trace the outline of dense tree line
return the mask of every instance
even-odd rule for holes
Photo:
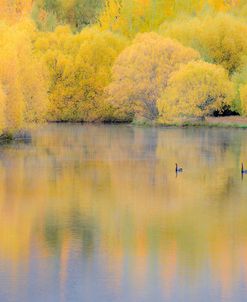
[[[103,6],[104,2],[103,0],[36,0],[33,6],[32,12],[32,16],[36,23],[39,29],[45,31],[54,30],[56,26],[64,24],[70,24],[74,31],[79,31],[84,27],[95,23],[98,15]]]
[[[1,0],[0,23],[1,62],[0,71],[0,119],[1,131],[18,129],[27,123],[45,120],[52,121],[130,121],[136,119],[158,120],[164,122],[183,117],[201,117],[218,112],[224,112],[226,108],[242,115],[247,115],[247,43],[245,37],[247,33],[247,4],[242,0],[158,0],[68,0],[15,0],[9,1]]]

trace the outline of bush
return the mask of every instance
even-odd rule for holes
[[[171,120],[177,117],[204,117],[211,114],[216,110],[220,112],[225,106],[230,105],[233,94],[233,85],[229,80],[226,72],[222,67],[204,62],[192,62],[182,67],[172,75],[170,79],[166,90],[158,102],[159,113],[161,122]]]
[[[119,119],[126,120],[130,120],[134,118],[139,118],[156,119],[158,112],[156,105],[157,100],[163,92],[167,85],[168,80],[172,72],[179,69],[182,64],[199,58],[199,54],[193,49],[184,47],[179,43],[170,39],[166,39],[155,33],[138,34],[132,45],[125,49],[118,57],[113,67],[113,80],[107,89],[109,99],[115,108],[115,114]]]
[[[241,111],[242,115],[247,116],[247,84],[243,85],[242,85],[240,89],[240,93],[241,107]]]
[[[1,105],[0,116],[0,131],[14,132],[23,127],[28,123],[33,122],[39,122],[44,120],[46,115],[48,102],[47,93],[47,85],[45,67],[41,60],[34,54],[32,46],[32,40],[35,30],[32,24],[25,20],[14,25],[10,26],[3,23],[0,24],[0,55],[1,59],[0,70],[0,101]]]
[[[108,116],[108,107],[103,98],[104,89],[111,82],[111,69],[114,61],[117,56],[126,45],[126,41],[122,36],[106,31],[102,32],[94,28],[86,29],[78,34],[72,34],[68,27],[63,27],[59,26],[54,33],[44,33],[39,36],[35,44],[37,50],[43,55],[48,66],[50,77],[50,82],[49,95],[50,101],[49,120],[54,121],[94,121]]]
[[[240,68],[243,62],[243,58],[247,53],[247,41],[245,37],[247,36],[247,27],[246,22],[226,14],[219,14],[213,17],[213,15],[188,19],[180,21],[175,21],[169,24],[165,23],[160,29],[160,32],[167,36],[176,39],[185,45],[197,49],[205,60],[211,63],[220,64],[231,74]]]

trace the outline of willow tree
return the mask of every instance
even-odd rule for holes
[[[114,64],[113,69],[113,80],[107,89],[109,99],[115,108],[115,114],[117,119],[125,119],[130,120],[134,117],[144,117],[150,119],[156,119],[158,112],[156,103],[166,86],[171,73],[178,69],[183,64],[199,58],[199,54],[193,49],[184,47],[179,43],[170,39],[166,39],[155,33],[148,33],[144,34],[139,34],[134,41],[132,45],[127,48],[119,55]]]
[[[58,25],[65,24],[69,24],[74,30],[79,31],[84,27],[92,24],[96,22],[99,13],[103,5],[104,0],[35,0],[32,13],[33,18],[40,29],[46,31],[52,30]]]
[[[0,19],[4,19],[6,21],[11,21],[11,22],[19,20],[22,17],[30,13],[32,8],[33,0],[0,0]]]
[[[165,23],[164,26],[161,26],[160,31],[164,36],[168,36],[176,39],[185,45],[192,47],[198,50],[204,59],[210,63],[220,64],[231,74],[237,70],[242,66],[244,57],[247,53],[247,41],[245,37],[247,34],[247,24],[242,20],[226,14],[219,14],[215,16],[207,15],[202,17],[185,19],[181,21],[175,21],[169,24]]]
[[[232,109],[240,114],[244,113],[243,112],[243,108],[242,108],[244,103],[242,102],[241,93],[241,88],[247,84],[247,65],[244,65],[241,69],[236,72],[232,77],[232,81],[234,84],[235,91],[235,95],[232,107]]]
[[[127,36],[132,37],[137,33],[151,31],[158,28],[159,26],[164,20],[172,18],[180,11],[197,11],[201,5],[197,0],[183,1],[178,1],[172,0],[170,1],[164,0],[106,0],[104,8],[99,16],[99,24],[104,30],[107,29],[114,31],[120,32]]]
[[[208,8],[213,12],[225,12],[231,10],[236,6],[238,6],[238,0],[162,0],[105,0],[105,4],[98,18],[100,26],[105,30],[109,29],[113,31],[120,32],[129,37],[134,37],[139,32],[144,32],[156,30],[164,21],[176,20],[179,16],[184,15],[191,16],[189,17],[200,15]]]
[[[242,85],[240,89],[240,93],[241,109],[241,114],[245,116],[247,116],[247,84],[243,85]]]
[[[233,97],[233,85],[229,79],[226,71],[220,66],[200,61],[196,62],[191,62],[183,66],[176,72],[174,72],[168,82],[168,85],[162,96],[158,102],[159,115],[162,122],[171,120],[178,117],[204,117],[211,114],[215,111],[222,111],[225,107],[230,105]]]
[[[1,59],[0,70],[0,96],[4,109],[0,111],[1,131],[5,130],[8,131],[13,132],[27,125],[27,123],[40,121],[45,119],[47,104],[47,85],[45,72],[45,68],[42,62],[33,52],[32,39],[35,29],[33,25],[27,21],[23,21],[11,26],[1,23],[0,26],[0,55]]]
[[[50,106],[49,115],[49,120],[74,121],[93,121],[102,118],[106,113],[105,101],[102,97],[105,87],[111,82],[111,70],[114,60],[126,45],[126,40],[121,36],[108,31],[102,32],[94,28],[89,28],[84,30],[78,34],[72,34],[68,27],[58,27],[54,33],[41,33],[35,43],[35,48],[46,61],[49,71],[50,86],[49,91]]]

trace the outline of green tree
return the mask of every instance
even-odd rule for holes
[[[54,30],[54,26],[64,24],[69,24],[74,30],[79,31],[84,27],[91,24],[95,23],[98,15],[103,5],[103,0],[37,0],[34,5],[32,15],[36,23],[41,30],[47,31]]]

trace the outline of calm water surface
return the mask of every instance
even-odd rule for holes
[[[247,161],[247,131],[234,129],[189,129],[141,128],[128,126],[62,125],[48,125],[33,132],[33,142],[1,146],[0,153],[0,302],[75,302],[79,301],[100,302],[146,302],[172,301],[176,302],[247,301],[247,175],[242,179],[240,173],[241,160]],[[174,171],[176,161],[183,166],[185,172],[177,177]]]

